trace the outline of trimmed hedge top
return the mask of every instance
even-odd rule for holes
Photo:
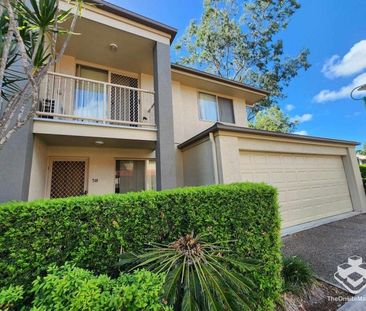
[[[31,282],[39,275],[44,275],[49,264],[62,265],[66,262],[71,262],[82,268],[90,269],[97,273],[107,273],[112,276],[118,275],[116,264],[120,252],[126,251],[141,250],[148,242],[157,242],[168,243],[189,232],[204,234],[213,241],[235,240],[233,251],[240,257],[250,257],[260,260],[261,264],[253,273],[258,287],[258,310],[268,310],[273,308],[281,289],[280,219],[279,215],[276,189],[265,184],[241,183],[237,184],[177,189],[158,192],[150,191],[135,193],[77,197],[64,199],[42,200],[31,202],[12,202],[0,205],[0,286],[17,285],[31,286]]]
[[[360,165],[361,174],[363,179],[366,179],[366,165]]]
[[[366,165],[360,165],[360,169],[362,178],[365,191],[366,194]]]

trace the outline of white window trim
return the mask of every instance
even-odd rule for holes
[[[224,122],[219,119],[221,119],[219,106],[218,97],[226,99],[231,100],[232,105],[233,119],[234,119],[233,123],[229,123],[232,124],[236,124],[235,112],[234,105],[234,98],[226,96],[219,95],[203,91],[199,90],[198,92],[198,96],[197,100],[198,104],[198,110],[199,120],[205,122],[211,122],[209,123],[216,122]],[[202,118],[201,113],[200,98],[200,94],[204,94],[208,95],[213,96],[216,98],[216,107],[217,119],[216,121],[206,120]]]

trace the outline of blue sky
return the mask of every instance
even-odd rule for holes
[[[297,131],[310,135],[344,139],[366,142],[366,109],[362,102],[351,100],[348,95],[350,88],[358,83],[366,83],[366,40],[366,25],[365,20],[366,0],[299,0],[302,6],[292,18],[288,28],[279,36],[284,39],[285,52],[289,55],[295,55],[301,48],[310,48],[310,62],[312,66],[308,71],[299,74],[285,91],[287,98],[280,103],[282,108],[293,117],[303,122],[298,126]],[[111,2],[174,27],[178,29],[177,39],[183,34],[191,19],[199,19],[202,11],[202,0],[109,0]],[[175,53],[171,53],[174,62]]]

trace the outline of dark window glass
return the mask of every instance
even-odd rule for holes
[[[218,103],[219,111],[220,121],[230,123],[235,123],[234,119],[233,104],[232,100],[230,99],[219,97],[218,98]]]

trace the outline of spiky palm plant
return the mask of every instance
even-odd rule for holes
[[[132,264],[134,269],[143,267],[158,273],[166,273],[166,279],[164,287],[166,301],[177,310],[250,310],[254,308],[253,293],[256,285],[247,273],[256,265],[248,260],[243,261],[232,258],[228,249],[219,246],[219,243],[206,243],[198,236],[187,234],[169,245],[153,244],[143,254],[137,255],[129,253],[121,254],[120,265]]]

